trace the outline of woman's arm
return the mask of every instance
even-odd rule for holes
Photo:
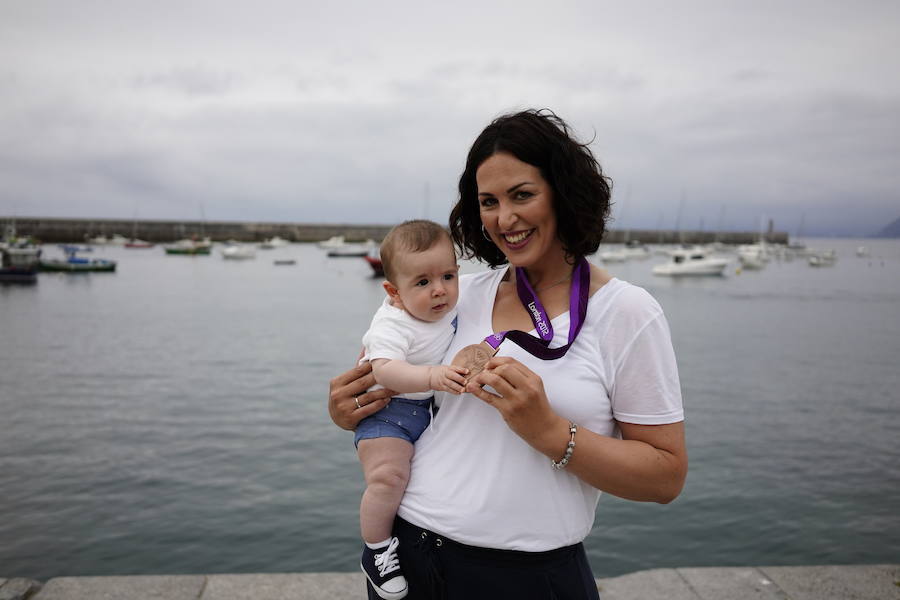
[[[354,430],[359,421],[383,408],[388,402],[393,392],[389,389],[380,389],[369,392],[365,391],[376,384],[370,362],[365,362],[332,379],[329,386],[329,413],[334,423],[345,430]]]
[[[650,426],[620,423],[623,439],[604,436],[579,427],[575,438],[576,446],[566,469],[587,483],[605,492],[631,500],[667,503],[675,499],[681,491],[686,477],[687,461],[683,423]],[[569,422],[553,411],[547,399],[541,378],[519,362],[509,357],[494,357],[488,362],[485,370],[470,381],[466,389],[498,410],[510,428],[533,447],[553,460],[562,458],[570,438]],[[483,389],[487,384],[499,393],[494,394]]]
[[[680,493],[686,479],[688,460],[685,443],[683,422],[660,425],[641,425],[618,422],[622,435],[622,440],[601,435],[579,427],[575,437],[576,446],[566,469],[594,487],[611,494],[628,500],[667,503],[673,501]],[[563,455],[570,437],[568,421],[560,417],[559,424],[549,428],[531,445],[554,460],[559,460]]]

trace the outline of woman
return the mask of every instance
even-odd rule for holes
[[[591,529],[601,491],[631,500],[669,503],[681,492],[687,469],[680,387],[668,327],[658,303],[643,290],[615,278],[583,259],[598,249],[609,210],[609,184],[589,149],[571,138],[567,125],[549,111],[527,111],[496,118],[473,143],[459,185],[459,199],[450,216],[450,230],[463,255],[487,262],[494,270],[461,277],[458,331],[444,362],[448,362],[467,346],[479,344],[470,356],[496,354],[469,380],[462,396],[443,395],[439,416],[417,442],[409,483],[394,529],[411,598],[598,598],[597,590],[581,543]],[[332,380],[329,406],[334,423],[348,429],[386,402],[384,391],[362,393],[373,381],[362,367]],[[531,331],[529,336],[513,333],[480,342],[491,333]]]

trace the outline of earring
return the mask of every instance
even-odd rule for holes
[[[483,223],[481,228],[483,236],[486,240],[492,243],[493,243],[493,241],[488,234],[484,225]]]

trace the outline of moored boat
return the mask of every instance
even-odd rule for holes
[[[230,245],[222,250],[222,255],[224,259],[237,260],[256,259],[256,251],[252,246],[246,245]]]
[[[135,238],[133,238],[124,244],[125,248],[142,249],[151,248],[155,246],[153,243]]]
[[[764,268],[767,262],[763,255],[757,252],[750,250],[738,250],[738,259],[741,265],[744,269],[755,270],[760,270]]]
[[[36,282],[39,261],[40,249],[29,247],[18,248],[0,244],[0,283],[27,284],[32,284]]]
[[[200,241],[189,239],[180,240],[171,245],[164,247],[166,254],[175,255],[210,255],[212,245],[208,238],[203,239],[205,240]]]
[[[834,266],[836,259],[836,252],[833,250],[812,252],[807,256],[808,264],[813,267],[823,267]]]
[[[344,236],[338,235],[340,236],[333,236],[327,240],[322,241],[318,242],[318,246],[323,249],[329,249],[340,248],[346,244]]]
[[[40,271],[59,272],[112,272],[116,270],[116,261],[98,258],[85,258],[77,256],[75,251],[67,251],[65,259],[52,259],[40,260]]]
[[[341,247],[329,249],[326,256],[330,257],[364,257],[370,255],[373,249],[377,249],[377,244],[372,239],[360,244],[345,244]]]
[[[721,276],[729,263],[729,259],[710,257],[703,248],[675,250],[670,253],[670,262],[654,266],[652,270],[653,275],[670,276]]]
[[[650,252],[648,248],[638,240],[629,240],[621,251],[624,253],[626,259],[644,259],[650,257]]]
[[[58,244],[58,247],[66,253],[79,252],[93,252],[94,248],[91,246],[82,246],[66,244]]]
[[[277,236],[273,237],[265,240],[259,244],[259,249],[272,249],[289,245],[289,241],[284,239]]]
[[[608,250],[600,252],[599,256],[601,260],[605,263],[612,263],[625,262],[627,259],[627,255],[623,249],[615,249],[613,250]]]

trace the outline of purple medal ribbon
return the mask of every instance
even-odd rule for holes
[[[508,338],[531,354],[543,360],[554,360],[564,356],[576,338],[585,320],[589,296],[590,276],[590,268],[586,259],[582,257],[577,261],[573,271],[570,293],[570,325],[567,345],[551,349],[549,345],[553,337],[553,328],[550,320],[536,293],[530,284],[522,267],[516,267],[516,276],[517,292],[522,303],[528,311],[540,337],[536,338],[523,331],[513,330],[496,333],[484,339],[495,351],[504,339]]]

